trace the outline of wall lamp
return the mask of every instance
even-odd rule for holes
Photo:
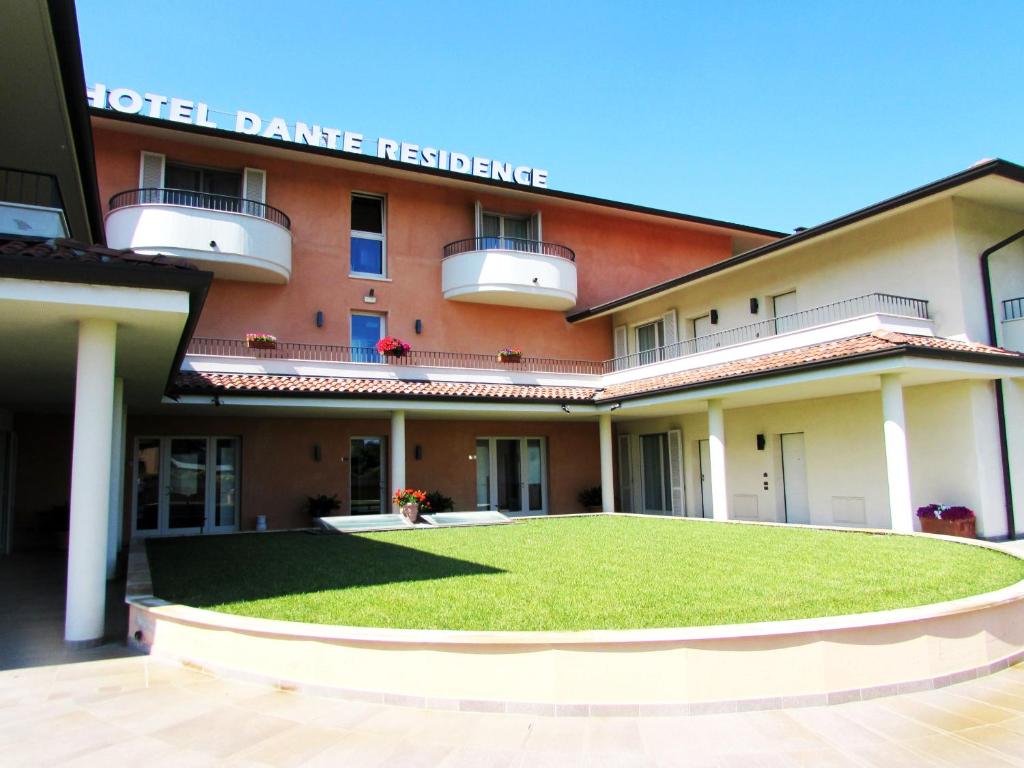
[[[766,438],[764,434],[756,434],[756,447],[758,451],[764,451],[766,446]]]
[[[312,457],[315,462],[320,462],[322,458],[322,453],[320,444],[314,444],[312,447]]]
[[[609,411],[609,412],[613,412],[617,410],[622,407],[622,403],[615,403],[610,406]]]
[[[717,309],[711,309],[709,314],[710,324],[714,325],[718,324],[719,314]]]
[[[210,249],[215,249],[217,248],[217,244],[215,240],[211,240],[209,244]]]
[[[370,288],[367,294],[363,297],[364,303],[376,303],[377,299],[375,295],[375,288]]]
[[[759,302],[758,298],[754,297],[749,299],[750,313],[753,314],[758,314],[759,308]]]
[[[417,461],[422,459],[422,446],[418,444],[414,448],[414,457]]]
[[[571,414],[571,410],[567,404],[563,404],[562,403],[561,408],[566,414]]]
[[[324,314],[322,310],[318,310],[315,314],[315,323],[317,328],[322,328],[324,324]]]
[[[415,333],[418,335],[422,333],[422,320],[416,318],[414,326]]]

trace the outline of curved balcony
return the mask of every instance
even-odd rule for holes
[[[107,243],[114,248],[128,248],[144,254],[165,254],[186,259],[224,279],[283,284],[290,280],[292,241],[289,218],[282,211],[257,201],[223,195],[175,189],[149,188],[120,192],[110,199],[106,223]]]
[[[444,298],[460,301],[553,310],[567,310],[575,306],[577,297],[577,276],[574,252],[565,245],[516,238],[478,237],[453,242],[444,247],[442,266],[442,288]]]

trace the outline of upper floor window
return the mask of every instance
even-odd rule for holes
[[[643,365],[658,361],[661,357],[660,350],[665,344],[665,327],[663,319],[639,325],[635,329],[636,341],[636,350],[638,354],[638,364]]]
[[[380,277],[386,276],[385,201],[382,197],[353,193],[351,201],[350,273],[354,275]]]
[[[517,217],[491,213],[483,213],[481,223],[481,236],[489,240],[493,238],[494,245],[489,247],[515,247],[513,246],[501,246],[497,244],[498,239],[528,240],[530,236],[530,218]]]
[[[235,197],[241,197],[243,172],[191,166],[167,160],[164,169],[164,188],[176,189]]]

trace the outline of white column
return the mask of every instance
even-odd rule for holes
[[[125,430],[124,383],[123,378],[116,378],[114,384],[113,412],[112,417],[113,423],[109,501],[107,555],[107,580],[112,579],[116,576],[117,557],[121,542],[121,534],[123,522],[123,475]]]
[[[388,499],[395,489],[406,487],[406,467],[405,412],[401,410],[392,411],[391,420],[391,478],[392,488],[388,495]]]
[[[601,413],[599,417],[600,476],[602,497],[602,512],[614,512],[613,442],[611,413]]]
[[[728,498],[726,483],[725,427],[722,400],[714,399],[708,401],[709,450],[713,516],[715,520],[728,520],[727,502]]]
[[[884,441],[888,483],[891,526],[894,531],[909,532],[914,530],[911,497],[910,477],[902,386],[899,376],[894,374],[885,374],[880,376],[884,431]]]
[[[106,568],[114,398],[114,368],[117,326],[111,320],[89,319],[80,321],[75,398],[70,508],[70,524],[65,629],[65,641],[85,643],[101,639],[104,631]]]

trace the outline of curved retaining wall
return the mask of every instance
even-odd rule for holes
[[[994,672],[1024,658],[1024,581],[995,592],[928,606],[840,617],[697,628],[575,632],[481,632],[384,629],[317,625],[242,617],[176,605],[148,596],[129,596],[131,637],[155,656],[168,658],[218,674],[322,695],[420,707],[562,715],[692,714],[837,703],[944,686]],[[133,551],[136,577],[147,572]]]

